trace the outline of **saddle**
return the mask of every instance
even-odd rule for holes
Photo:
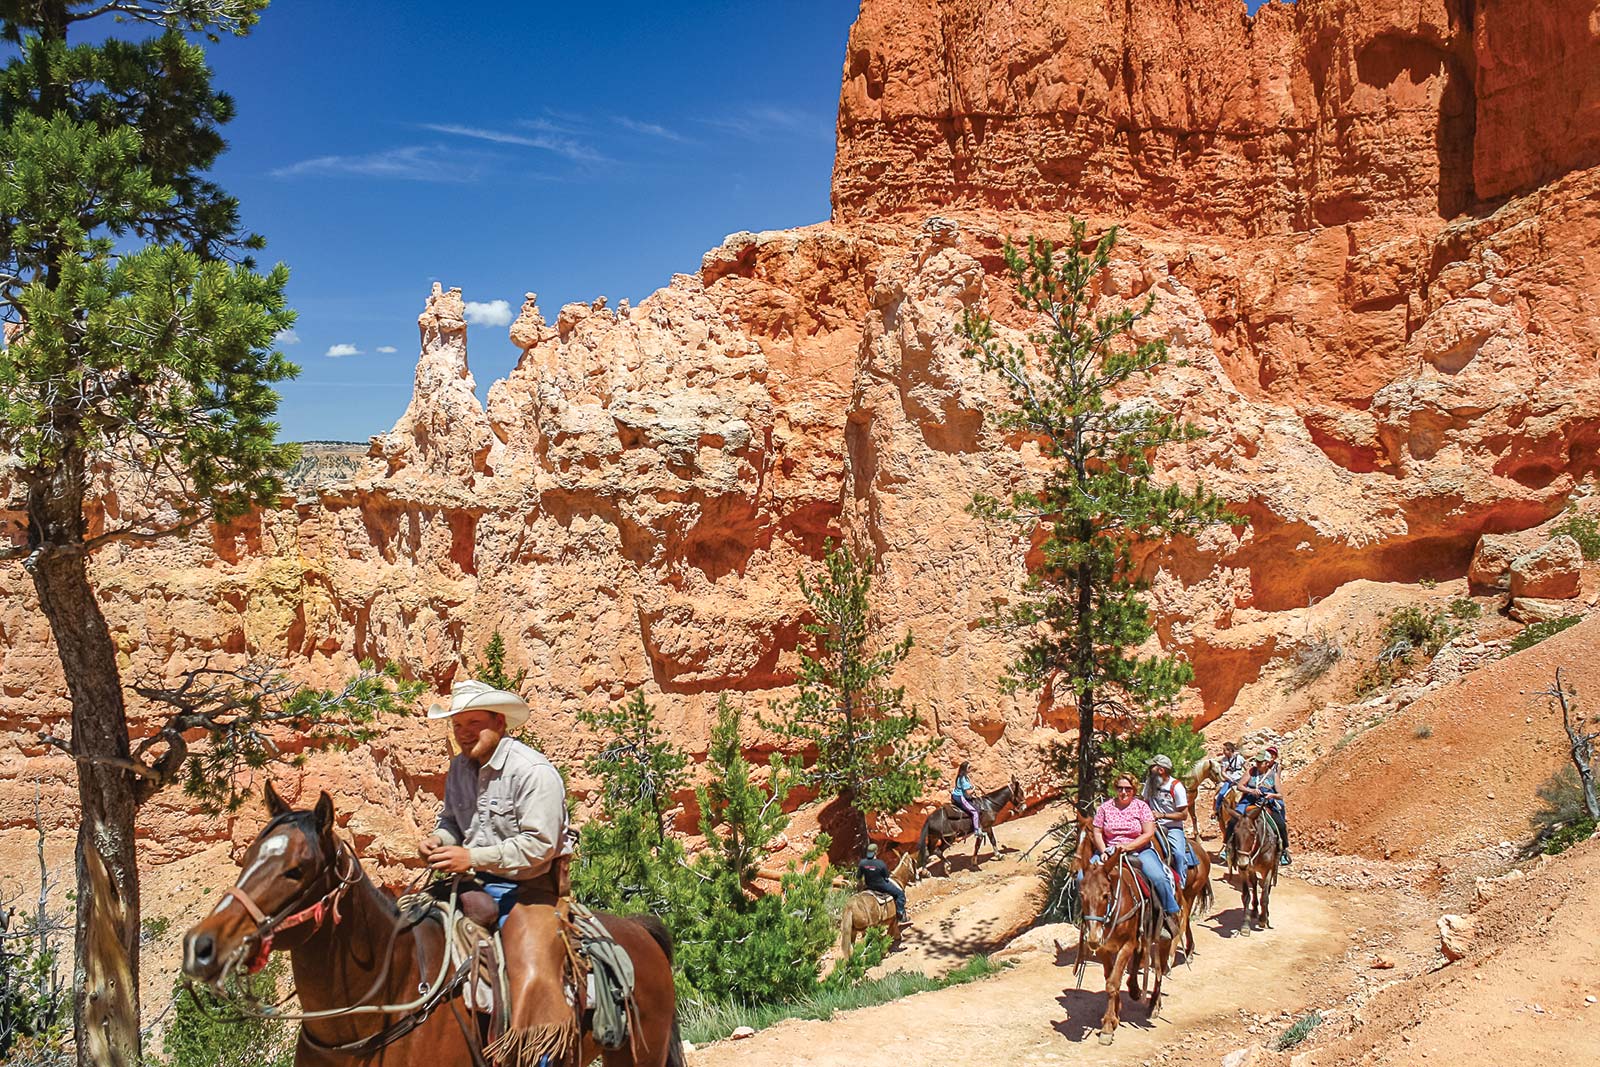
[[[960,833],[969,833],[973,832],[972,818],[964,809],[953,803],[947,803],[939,810],[954,830]],[[986,805],[979,803],[977,807],[981,815],[989,810]]]
[[[425,891],[401,897],[397,904],[404,913],[422,909],[417,921],[426,921],[430,914],[438,919],[445,934],[445,951],[449,961],[446,984],[460,986],[465,1006],[486,1020],[486,1029],[491,1039],[504,1031],[510,1020],[509,988],[501,942],[498,933],[467,914],[458,901],[454,909],[448,900],[440,900]],[[423,975],[438,973],[439,961],[419,960]]]

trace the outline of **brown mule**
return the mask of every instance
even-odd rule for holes
[[[1248,936],[1255,929],[1270,928],[1270,895],[1276,880],[1283,849],[1276,823],[1262,805],[1254,804],[1232,820],[1226,841],[1229,852],[1230,870],[1237,868],[1241,873],[1240,885],[1246,918],[1240,932]]]
[[[431,913],[398,911],[393,897],[370,882],[352,848],[333,835],[334,806],[325,792],[312,811],[292,811],[268,784],[266,801],[272,817],[243,856],[243,873],[210,914],[185,932],[183,970],[190,979],[218,988],[232,972],[262,967],[273,949],[288,950],[301,1009],[301,1028],[295,1055],[295,1067],[435,1067],[484,1063],[477,1024],[446,977],[444,931]],[[599,1054],[609,1067],[681,1067],[684,1061],[677,1025],[669,941],[664,928],[654,934],[651,920],[600,916],[611,935],[629,951],[635,965],[637,1008],[631,1046],[616,1052],[596,1050],[591,1036],[572,1041],[564,1065],[575,1065]],[[542,915],[518,916],[531,908],[521,904],[508,920],[505,937],[537,941],[538,949],[524,949],[529,958],[560,962],[556,974],[567,974],[572,963],[561,937],[538,939],[550,931]],[[512,1023],[540,1014],[517,1004]],[[574,1033],[579,1027],[567,1008],[562,1033]]]
[[[1163,982],[1172,950],[1172,939],[1163,934],[1158,900],[1144,894],[1133,860],[1125,853],[1093,865],[1092,818],[1079,815],[1079,843],[1073,869],[1083,874],[1079,890],[1082,930],[1079,952],[1080,967],[1089,953],[1103,966],[1107,1004],[1098,1036],[1102,1045],[1112,1044],[1120,1018],[1120,991],[1125,977],[1131,999],[1141,1001],[1140,974],[1147,962],[1154,974],[1147,1015],[1153,1018],[1159,1006]]]

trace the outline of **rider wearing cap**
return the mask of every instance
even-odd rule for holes
[[[1215,802],[1215,817],[1219,825],[1223,823],[1223,812],[1228,794],[1237,789],[1246,776],[1247,762],[1234,741],[1225,741],[1223,747],[1224,753],[1219,762],[1220,781]],[[1226,863],[1227,849],[1225,839],[1219,857]]]
[[[1162,753],[1150,759],[1142,798],[1152,811],[1158,828],[1166,843],[1177,874],[1177,885],[1181,888],[1186,882],[1187,870],[1195,864],[1184,829],[1188,800],[1185,786],[1172,773],[1173,765],[1171,759]]]
[[[520,697],[473,680],[455,683],[449,705],[433,704],[428,718],[448,718],[459,753],[451,762],[446,778],[444,804],[434,832],[420,842],[419,853],[433,871],[470,877],[459,885],[464,909],[469,910],[468,894],[485,893],[492,899],[501,925],[517,902],[552,904],[566,892],[566,865],[571,854],[565,786],[558,771],[544,755],[506,734],[526,723],[530,709]]]
[[[895,902],[898,921],[904,924],[908,922],[906,911],[906,895],[904,889],[895,882],[891,876],[886,864],[878,856],[878,848],[876,843],[868,843],[866,857],[858,862],[858,874],[867,890],[885,894],[893,898]]]
[[[1105,859],[1114,859],[1119,851],[1131,855],[1139,865],[1147,881],[1155,893],[1164,913],[1165,930],[1168,937],[1177,937],[1179,907],[1169,871],[1150,844],[1156,832],[1155,817],[1148,805],[1136,795],[1138,787],[1134,775],[1122,773],[1115,780],[1115,797],[1103,803],[1094,815],[1091,832],[1096,853],[1091,862],[1098,863]]]
[[[1287,866],[1292,862],[1289,850],[1289,838],[1284,801],[1280,788],[1276,747],[1270,747],[1257,756],[1251,773],[1240,786],[1240,799],[1236,810],[1242,815],[1250,803],[1258,803],[1264,806],[1276,825],[1281,839],[1281,863]]]

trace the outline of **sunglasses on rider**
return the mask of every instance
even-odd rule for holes
[[[1122,785],[1120,784],[1115,787],[1117,792],[1123,792],[1125,791],[1130,792],[1135,791],[1136,786],[1130,785]]]

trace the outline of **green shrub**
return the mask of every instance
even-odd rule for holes
[[[1425,739],[1431,737],[1433,733],[1432,727],[1429,724],[1423,723],[1415,727],[1413,731],[1413,736],[1418,739]]]
[[[1600,559],[1600,518],[1573,514],[1551,529],[1549,535],[1553,537],[1565,534],[1573,538],[1579,545],[1583,558],[1590,561]]]
[[[1040,874],[1046,884],[1046,900],[1039,919],[1043,922],[1078,922],[1081,913],[1077,883],[1071,870],[1078,844],[1079,828],[1075,812],[1069,810],[1052,828],[1049,835],[1051,843],[1041,857]]]
[[[71,1060],[67,1047],[72,1021],[72,993],[58,964],[57,947],[47,925],[43,940],[38,935],[34,917],[0,906],[0,1063],[65,1064]]]
[[[238,1019],[226,1000],[201,987],[186,987],[181,980],[173,986],[174,1016],[162,1042],[167,1067],[291,1067],[298,1034],[298,1024],[287,1020]],[[282,957],[274,957],[257,975],[236,978],[232,993],[245,999],[271,1004],[281,994],[280,981],[285,975]]]
[[[1448,609],[1451,616],[1463,620],[1476,619],[1482,615],[1482,607],[1476,602],[1464,596],[1451,601]]]
[[[1557,619],[1533,623],[1512,638],[1507,655],[1530,648],[1544,640],[1567,629],[1581,621],[1580,616],[1568,615]]]
[[[1588,839],[1595,832],[1597,824],[1594,820],[1586,817],[1567,824],[1562,824],[1552,827],[1549,833],[1541,838],[1541,851],[1548,855],[1557,855],[1581,841]]]
[[[1109,737],[1102,747],[1102,754],[1109,764],[1110,774],[1103,780],[1108,784],[1116,774],[1129,773],[1143,781],[1150,758],[1163,753],[1173,761],[1174,773],[1182,775],[1205,755],[1204,738],[1190,722],[1162,714],[1145,720],[1129,734]]]
[[[1455,632],[1453,626],[1445,621],[1444,613],[1438,609],[1428,610],[1415,606],[1407,606],[1396,611],[1391,615],[1382,632],[1385,643],[1385,652],[1409,662],[1410,652],[1421,651],[1430,656],[1434,655]]]
[[[1584,796],[1582,782],[1576,768],[1568,762],[1535,791],[1540,804],[1529,820],[1536,831],[1533,850],[1556,854],[1594,833],[1595,822],[1589,815]]]
[[[1319,1012],[1313,1011],[1298,1020],[1276,1039],[1275,1046],[1276,1050],[1283,1051],[1294,1047],[1302,1043],[1323,1020]]]

